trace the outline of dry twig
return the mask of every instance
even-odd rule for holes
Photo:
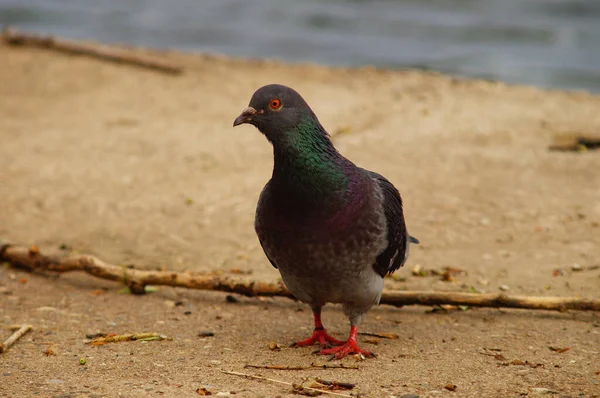
[[[276,296],[294,298],[290,291],[281,283],[273,283],[258,281],[242,281],[214,275],[206,275],[190,272],[141,270],[106,263],[93,256],[88,255],[52,256],[42,254],[35,246],[30,249],[22,246],[9,244],[0,245],[0,261],[5,261],[32,271],[51,271],[60,273],[74,271],[82,271],[99,278],[120,282],[128,286],[134,294],[143,294],[146,285],[166,285],[194,289],[219,291],[244,295],[249,297],[262,296]],[[505,294],[485,294],[454,292],[393,291],[384,291],[380,303],[400,307],[406,305],[422,305],[426,306],[443,305],[451,305],[476,307],[513,308],[563,311],[567,310],[600,311],[600,299],[573,297],[549,297],[509,296]]]
[[[237,372],[221,370],[224,374],[234,375],[256,380],[270,381],[271,382],[282,384],[292,387],[295,390],[303,389],[312,391],[320,393],[324,393],[336,396],[351,397],[351,395],[339,393],[331,391],[325,390],[309,387],[300,386],[296,384],[274,379]]]
[[[549,149],[553,151],[569,151],[580,152],[588,150],[596,150],[600,149],[600,136],[582,135],[575,135],[577,136],[566,137],[562,137],[562,139],[557,139],[556,142],[549,146]]]
[[[0,345],[0,353],[3,353],[7,351],[17,340],[23,336],[29,331],[32,329],[32,325],[22,325],[19,329],[14,332],[9,338],[2,343]]]
[[[154,341],[167,340],[169,337],[156,333],[137,333],[135,334],[128,334],[116,335],[116,334],[104,336],[97,337],[87,342],[87,344],[94,345],[102,345],[108,343],[120,342],[133,341]]]
[[[399,335],[395,333],[380,333],[362,332],[358,332],[359,335],[361,335],[373,337],[388,339],[398,339]]]
[[[344,369],[348,369],[357,370],[360,368],[356,365],[332,364],[325,364],[319,365],[313,363],[307,366],[291,366],[269,365],[256,365],[247,364],[243,367],[245,368],[265,369],[272,370],[292,370],[296,371],[301,370],[311,370]]]
[[[151,69],[170,74],[180,74],[183,72],[182,68],[164,61],[109,47],[71,41],[50,36],[43,36],[31,33],[23,33],[15,30],[9,27],[4,27],[2,34],[2,38],[4,42],[10,45],[31,46],[50,49],[71,54],[84,55],[90,56],[111,62],[124,63],[140,67]]]

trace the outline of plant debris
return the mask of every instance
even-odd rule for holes
[[[350,395],[328,390],[324,390],[315,388],[308,386],[304,386],[300,384],[295,383],[291,383],[279,380],[237,372],[221,370],[222,373],[230,375],[234,375],[256,380],[268,381],[285,385],[292,387],[294,393],[300,393],[307,396],[302,392],[309,392],[306,390],[311,390],[317,393],[315,396],[324,393],[331,395],[338,396],[347,397],[351,398],[352,396]]]
[[[412,275],[419,277],[436,276],[440,276],[442,281],[447,281],[451,282],[456,280],[455,276],[462,276],[467,275],[466,271],[455,267],[450,266],[442,267],[442,271],[434,269],[426,269],[418,264],[413,267],[412,271]]]
[[[490,352],[492,353],[486,352],[481,352],[482,355],[485,355],[494,357],[494,359],[501,361],[506,361],[506,359],[502,354],[496,353]]]
[[[326,386],[328,390],[351,390],[355,388],[356,384],[344,382],[333,381],[329,381],[318,378],[317,379],[316,377],[315,382],[319,384],[319,387],[317,387],[314,385],[311,387],[315,388],[323,388],[320,386]]]
[[[561,348],[557,347],[550,346],[548,347],[552,352],[562,353],[566,352],[570,350],[570,347]]]
[[[387,339],[398,339],[399,335],[395,333],[380,333],[362,332],[358,332],[359,335],[382,338]]]
[[[526,366],[532,368],[544,367],[544,364],[540,363],[532,363],[528,361],[525,361],[518,359],[508,362],[504,362],[499,364],[499,366],[507,366],[511,365],[516,366]]]
[[[465,311],[469,309],[469,307],[468,306],[460,305],[459,306],[447,304],[443,304],[439,305],[434,305],[431,309],[427,310],[426,309],[426,313],[448,313],[453,312],[457,310]]]
[[[105,337],[109,335],[108,333],[100,332],[96,332],[98,333],[91,334],[87,334],[86,337],[88,339],[95,339],[101,337]]]
[[[244,275],[249,275],[253,273],[253,271],[251,270],[243,270],[239,268],[234,268],[229,271],[229,272],[233,274]]]
[[[293,371],[302,370],[310,370],[319,369],[323,370],[332,369],[346,369],[357,370],[360,368],[355,365],[333,364],[319,364],[311,363],[310,365],[304,366],[291,366],[269,365],[256,365],[246,364],[243,368],[269,369],[270,370],[295,370]]]
[[[2,343],[0,343],[0,353],[3,353],[7,351],[17,340],[23,336],[32,329],[32,325],[22,325],[7,339]]]
[[[46,350],[44,351],[44,355],[48,357],[51,356],[55,356],[57,355],[55,351],[53,350],[52,346],[48,346]]]
[[[197,390],[196,388],[196,393],[201,396],[209,396],[213,393],[205,388],[198,388]]]
[[[553,151],[574,152],[586,152],[589,150],[596,150],[600,149],[600,136],[585,135],[581,135],[569,135],[560,137],[556,137],[554,143],[549,146],[549,150]]]
[[[269,345],[269,349],[272,351],[280,351],[282,347],[281,345],[275,342],[270,342]]]
[[[158,291],[158,287],[147,285],[139,286],[133,283],[131,285],[124,287],[118,291],[118,294],[141,294],[157,292]]]
[[[130,341],[152,341],[171,340],[167,336],[156,333],[137,333],[135,334],[125,334],[119,335],[115,334],[111,334],[104,336],[94,338],[85,343],[91,345],[103,345],[107,343],[123,342]]]
[[[207,337],[213,337],[215,335],[214,332],[213,332],[209,330],[205,330],[198,333],[198,337],[204,338]]]
[[[577,263],[575,263],[571,265],[571,266],[563,268],[557,268],[553,270],[553,276],[557,277],[558,276],[564,276],[567,271],[574,272],[594,271],[600,269],[600,264],[587,266],[583,266]]]
[[[29,256],[33,256],[32,257],[39,254],[40,253],[39,248],[35,245],[31,245],[29,249]]]
[[[345,391],[352,390],[355,386],[355,384],[343,382],[333,381],[324,380],[319,378],[315,378],[306,381],[301,384],[294,383],[292,386],[294,393],[307,396],[316,396],[320,395],[324,392],[337,391]]]
[[[246,281],[220,277],[218,272],[195,273],[160,270],[143,270],[107,263],[93,256],[87,255],[77,255],[65,257],[54,257],[40,253],[31,258],[27,247],[20,245],[13,244],[0,246],[0,261],[7,261],[18,267],[23,267],[30,271],[52,271],[58,274],[75,271],[81,271],[98,278],[124,283],[129,286],[129,292],[144,293],[144,286],[151,284],[155,286],[163,285],[183,287],[193,289],[222,291],[252,297],[261,296],[294,298],[281,281],[273,283],[258,280]],[[395,291],[383,290],[380,303],[400,307],[406,305],[423,305],[427,306],[443,304],[466,305],[471,307],[518,308],[561,311],[569,310],[592,311],[600,311],[600,299],[580,297],[562,297],[508,296],[504,294],[483,294],[475,295],[471,293],[431,291]],[[15,276],[11,273],[8,277],[15,281]]]
[[[391,279],[398,282],[406,282],[406,277],[396,273],[395,273],[390,275],[391,274],[386,275],[386,278]]]
[[[457,390],[457,386],[453,384],[449,383],[450,384],[446,384],[444,387],[446,390],[451,391],[453,392]]]
[[[323,394],[323,391],[319,389],[312,389],[306,388],[300,384],[294,383],[292,385],[292,389],[293,393],[300,395],[308,396],[313,397],[319,396]]]

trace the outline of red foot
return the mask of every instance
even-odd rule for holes
[[[342,345],[334,348],[324,349],[319,352],[320,355],[331,355],[333,354],[336,359],[340,359],[352,354],[361,354],[367,357],[375,357],[375,354],[369,351],[363,350],[358,347],[356,341],[349,340]]]
[[[345,342],[336,339],[332,337],[326,333],[325,329],[321,328],[319,329],[315,329],[311,337],[310,338],[293,343],[292,346],[299,347],[312,345],[317,341],[321,347],[329,347],[332,345],[337,346],[345,344]]]

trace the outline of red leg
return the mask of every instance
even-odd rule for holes
[[[320,310],[313,310],[315,327],[312,336],[307,339],[295,342],[291,345],[298,347],[314,345],[317,341],[321,347],[328,347],[332,345],[336,346],[344,344],[345,342],[336,339],[328,335],[321,321],[321,315]]]
[[[337,347],[326,349],[321,350],[318,354],[325,355],[334,355],[336,359],[340,359],[347,356],[351,354],[361,354],[367,357],[375,357],[374,353],[359,348],[356,341],[357,330],[357,326],[352,325],[351,328],[349,337],[347,341],[342,345]]]

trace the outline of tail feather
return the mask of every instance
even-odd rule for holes
[[[411,243],[418,244],[421,242],[418,239],[414,237],[409,235],[409,242]]]

